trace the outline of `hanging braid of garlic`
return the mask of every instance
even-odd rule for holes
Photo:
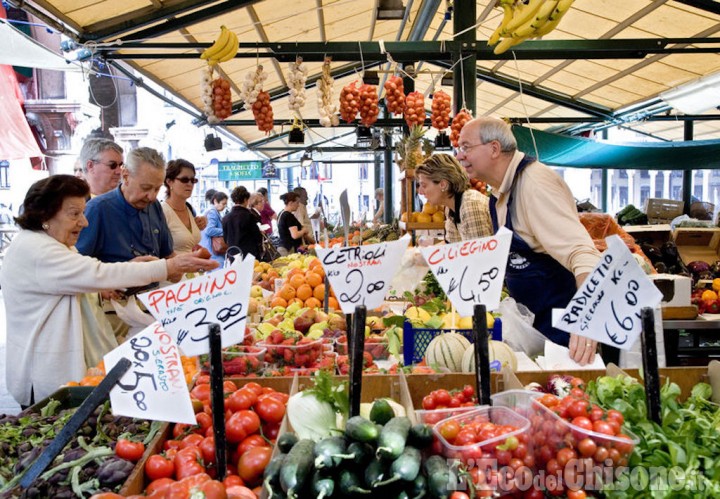
[[[326,58],[323,65],[322,71],[322,75],[317,84],[318,92],[318,101],[319,123],[324,127],[331,127],[339,125],[339,118],[337,105],[334,103],[333,92],[334,79],[332,77],[330,71],[331,58]]]
[[[240,99],[245,103],[245,108],[248,109],[254,104],[257,99],[258,95],[263,89],[263,85],[268,76],[263,70],[263,65],[258,65],[255,72],[251,72],[247,73],[243,82],[240,95]]]
[[[289,106],[290,110],[298,114],[301,108],[304,107],[306,100],[305,84],[307,79],[307,67],[301,62],[303,61],[301,57],[297,57],[295,62],[289,64],[290,69],[288,77],[289,95]]]

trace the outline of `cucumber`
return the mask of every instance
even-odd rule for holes
[[[263,478],[263,487],[267,492],[270,498],[274,493],[279,492],[280,484],[280,472],[287,456],[286,454],[278,454],[269,462],[264,471]]]
[[[427,494],[427,481],[425,477],[422,473],[418,473],[417,477],[413,481],[407,489],[408,494],[410,498],[417,499],[421,498]]]
[[[357,465],[364,467],[374,456],[374,449],[369,444],[360,442],[352,442],[347,448],[347,455],[351,456],[352,462]]]
[[[343,469],[340,473],[338,480],[338,482],[340,497],[345,497],[357,494],[370,494],[370,490],[362,488],[362,484],[358,476],[352,471],[348,469]]]
[[[326,437],[314,444],[314,455],[315,459],[314,464],[317,469],[329,468],[328,469],[337,467],[345,459],[349,459],[352,457],[347,453],[346,442],[344,437],[335,436],[337,437]]]
[[[280,472],[280,485],[289,498],[296,498],[309,477],[313,464],[313,454],[314,442],[309,439],[302,439],[295,444],[287,455],[283,466]]]
[[[366,468],[364,473],[365,485],[369,488],[373,488],[379,482],[388,477],[388,465],[379,459],[373,459]]]
[[[381,486],[401,480],[410,482],[416,479],[419,473],[421,464],[421,456],[420,451],[413,447],[406,446],[401,455],[393,461],[390,467],[390,476],[386,479],[380,482],[376,482],[373,486]]]
[[[277,440],[276,444],[281,452],[285,454],[289,452],[292,447],[297,443],[299,439],[295,434],[291,433],[285,433],[280,436]]]
[[[376,424],[360,416],[354,416],[347,420],[345,431],[346,436],[356,441],[369,443],[374,442],[377,440],[379,433],[378,428]]]
[[[335,488],[335,483],[332,476],[326,475],[321,470],[316,470],[313,475],[311,485],[312,483],[312,491],[318,499],[322,499],[326,497],[332,496]]]
[[[386,424],[391,418],[395,416],[394,412],[389,402],[385,399],[377,399],[373,404],[370,413],[370,420],[375,423],[382,425]]]
[[[433,441],[433,434],[431,426],[423,423],[412,426],[408,435],[408,445],[411,445],[419,449],[423,449],[431,445]]]
[[[424,471],[427,478],[428,486],[428,490],[431,496],[440,499],[445,499],[449,496],[448,492],[450,489],[450,469],[445,458],[435,455],[427,459],[424,463]]]
[[[390,460],[395,460],[401,455],[405,447],[411,424],[410,420],[406,417],[394,417],[383,427],[378,440],[378,445],[376,453],[377,457]]]

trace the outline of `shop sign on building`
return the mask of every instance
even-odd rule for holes
[[[218,180],[223,181],[259,180],[277,178],[277,172],[273,163],[264,163],[261,161],[222,161],[218,163]]]

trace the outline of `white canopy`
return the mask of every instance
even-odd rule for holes
[[[51,70],[79,72],[83,70],[82,66],[74,61],[68,61],[61,56],[26,35],[14,27],[6,20],[0,18],[0,64],[28,67]]]

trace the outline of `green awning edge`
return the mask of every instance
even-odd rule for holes
[[[518,143],[518,149],[532,156],[538,156],[543,163],[552,166],[597,169],[673,170],[720,169],[720,140],[644,143],[612,144],[585,138],[555,134],[513,124],[512,129]]]

